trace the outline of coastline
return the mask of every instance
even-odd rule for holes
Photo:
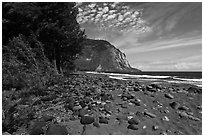
[[[28,128],[23,127],[11,134],[29,134],[37,131],[35,126],[39,129],[43,128],[45,125],[56,124],[66,127],[68,134],[74,135],[83,134],[92,135],[90,134],[99,135],[131,135],[135,134],[142,135],[144,134],[149,135],[160,134],[183,135],[193,134],[194,135],[198,135],[202,134],[202,86],[201,88],[187,84],[169,83],[153,83],[152,81],[136,80],[124,80],[112,79],[107,76],[101,75],[78,73],[67,78],[62,84],[50,86],[46,91],[49,95],[31,97],[39,99],[33,100],[27,100],[17,106],[31,107],[24,105],[29,103],[33,104],[35,118],[28,120]],[[81,122],[84,116],[94,118],[93,122],[84,126]],[[38,121],[44,122],[44,126],[37,124]],[[131,119],[138,121],[134,124],[130,123]],[[43,129],[44,134],[48,133],[49,128],[44,131]],[[49,115],[51,120],[46,120]]]

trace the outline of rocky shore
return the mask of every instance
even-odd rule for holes
[[[113,79],[101,75],[83,74],[76,75],[73,75],[68,78],[63,83],[54,85],[49,87],[44,91],[41,91],[40,95],[33,95],[26,98],[20,97],[15,97],[16,103],[5,112],[12,111],[11,115],[4,115],[10,113],[5,113],[3,116],[3,134],[25,134],[38,135],[42,134],[51,135],[63,135],[67,134],[74,135],[134,135],[154,135],[158,134],[179,135],[186,135],[190,134],[197,135],[202,135],[202,89],[191,85],[183,84],[153,83],[145,81],[141,81],[129,80],[125,81]],[[10,124],[14,124],[15,120],[27,113],[26,118],[22,119],[21,123],[15,126],[15,130],[9,129]],[[14,122],[7,123],[11,118]]]

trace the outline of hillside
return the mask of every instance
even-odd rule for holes
[[[76,65],[78,70],[98,71],[105,72],[140,72],[140,70],[135,68],[132,68],[126,58],[126,57],[127,56],[114,46],[112,45],[108,42],[104,40],[99,40],[86,39],[83,43],[82,53],[79,57],[75,62]]]

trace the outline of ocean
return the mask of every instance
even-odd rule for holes
[[[202,72],[151,72],[149,71],[143,72],[139,74],[126,74],[112,73],[94,72],[89,72],[91,71],[85,73],[100,74],[101,74],[109,76],[109,78],[116,79],[124,80],[137,79],[151,81],[163,81],[171,83],[181,83],[194,85],[200,87],[202,87]]]

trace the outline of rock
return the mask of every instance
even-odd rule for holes
[[[125,120],[125,121],[128,120],[127,116],[123,115],[120,115],[120,114],[116,116],[116,119],[120,121]]]
[[[134,124],[130,124],[130,126],[129,124],[127,128],[133,130],[138,130],[138,126]]]
[[[127,98],[129,101],[129,99],[133,99],[135,97],[129,93],[123,93],[121,97],[123,100],[123,98]]]
[[[89,116],[83,116],[80,121],[81,124],[85,125],[93,123],[95,121],[94,118],[95,117]]]
[[[109,104],[105,104],[104,106],[104,110],[108,113],[111,114],[112,107],[110,103]]]
[[[195,93],[202,94],[202,89],[197,87],[190,87],[187,89],[188,93]]]
[[[76,106],[74,106],[73,109],[74,111],[78,111],[78,110],[82,109],[82,106],[80,105]]]
[[[31,121],[31,125],[30,123],[31,126],[30,135],[40,135],[44,134],[44,129],[42,129],[46,126],[46,122],[36,121]]]
[[[199,110],[202,110],[202,106],[200,105],[199,105],[195,107]]]
[[[153,125],[152,129],[156,131],[157,130],[159,129],[159,126],[155,125]]]
[[[74,101],[73,100],[71,101],[67,104],[64,105],[65,109],[68,111],[69,110],[73,110],[73,108],[75,105],[74,106]]]
[[[139,91],[141,90],[137,87],[133,87],[133,90],[137,92],[138,91]]]
[[[129,106],[127,104],[123,104],[122,103],[121,108],[127,108]]]
[[[151,86],[149,85],[150,86],[146,86],[147,91],[153,92],[157,92],[157,90]]]
[[[2,135],[11,135],[11,134],[7,132],[3,132]]]
[[[104,101],[109,100],[110,96],[109,98],[109,95],[104,93],[104,94],[101,95],[101,101],[102,101],[106,102]]]
[[[180,106],[179,105],[178,110],[181,110],[186,111],[190,109],[186,106]]]
[[[82,108],[86,107],[86,103],[82,100],[78,102],[80,103],[78,104],[80,104]]]
[[[168,117],[166,116],[165,116],[160,120],[166,121],[170,121]]]
[[[152,86],[148,85],[146,87],[147,90],[152,90],[154,88]]]
[[[178,109],[180,105],[180,104],[176,102],[173,102],[169,104],[172,109]]]
[[[156,116],[156,115],[146,111],[145,110],[144,115],[145,115],[151,118],[155,118]]]
[[[67,135],[68,133],[67,128],[64,126],[60,125],[56,124],[58,125],[52,124],[50,124],[47,129],[46,131],[46,135]]]
[[[99,117],[99,123],[108,124],[108,119],[104,117]]]
[[[135,125],[139,124],[139,120],[136,118],[134,117],[128,120],[129,125],[130,124],[135,124]]]
[[[177,111],[177,114],[178,112],[180,117],[185,117],[195,121],[200,121],[200,119],[191,115],[190,115],[183,111]]]
[[[189,115],[188,114],[188,118],[195,121],[200,121],[200,119],[196,117]]]
[[[136,106],[140,106],[141,104],[141,100],[137,98],[133,99],[135,100],[130,100],[130,102],[135,104]]]
[[[88,110],[84,108],[80,110],[79,111],[79,117],[83,117],[84,115],[88,114]]]
[[[145,121],[144,114],[142,112],[138,111],[134,114],[139,118],[140,121]]]
[[[168,93],[167,95],[167,92],[164,96],[167,98],[172,99],[174,98],[174,96]]]
[[[98,127],[96,128],[100,128],[100,127],[99,123],[95,121],[93,124],[93,126]]]
[[[150,84],[150,85],[152,88],[161,89],[161,85],[154,84]]]
[[[42,116],[42,120],[46,122],[48,121],[52,121],[55,117],[51,116],[47,114],[45,114]]]

